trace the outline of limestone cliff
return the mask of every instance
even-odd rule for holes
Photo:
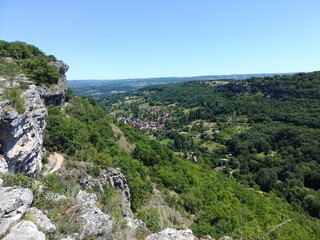
[[[57,84],[49,86],[43,85],[38,88],[39,90],[40,95],[46,105],[56,105],[54,106],[62,105],[64,102],[66,97],[67,87],[67,79],[65,73],[69,70],[69,66],[62,61],[53,61],[55,62],[50,62],[51,65],[55,67],[60,74],[60,76]]]
[[[56,105],[63,104],[66,96],[67,86],[65,73],[68,69],[68,65],[60,61],[50,63],[61,73],[58,84],[50,86],[36,86],[31,82],[22,74],[16,76],[13,80],[1,79],[0,92],[0,173],[12,172],[17,173],[22,172],[29,176],[36,176],[42,167],[41,159],[44,154],[43,141],[42,135],[46,125],[45,120],[47,113],[45,105]],[[15,99],[8,99],[4,92],[17,89],[21,90],[21,96],[15,96],[22,98],[24,105],[23,112],[17,110],[14,106]]]

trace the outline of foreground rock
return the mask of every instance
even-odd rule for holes
[[[130,196],[130,192],[126,177],[122,173],[120,168],[112,168],[110,167],[102,170],[97,178],[95,178],[89,175],[83,175],[81,181],[80,179],[80,184],[88,190],[92,190],[95,188],[99,188],[102,194],[104,192],[103,185],[107,184],[110,186],[115,188],[121,192],[119,204],[122,210],[122,216],[126,218],[127,217],[132,218],[133,214],[131,208]],[[79,170],[74,169],[72,172],[75,176],[80,174]]]
[[[13,227],[11,229],[8,235],[3,238],[3,240],[15,240],[19,239],[28,240],[44,240],[46,239],[45,234],[39,231],[38,230],[35,224],[29,221],[21,221]]]
[[[111,186],[117,189],[121,190],[121,196],[120,203],[119,203],[122,209],[122,213],[123,217],[127,217],[132,218],[133,214],[131,209],[130,196],[130,192],[127,180],[123,174],[120,168],[108,168],[106,169],[101,171],[98,181],[103,183],[108,182],[110,186]]]
[[[147,237],[146,240],[194,240],[195,238],[195,237],[190,229],[185,230],[181,230],[179,231],[175,229],[169,229],[169,228],[157,233],[153,234]]]
[[[120,227],[118,226],[114,226],[115,234],[116,239],[121,239],[125,236],[130,236],[141,235],[147,236],[152,233],[148,229],[146,225],[143,221],[133,218],[133,213],[131,209],[130,196],[130,192],[127,181],[126,177],[122,173],[120,168],[108,168],[102,170],[97,178],[95,178],[89,175],[82,174],[82,179],[80,179],[80,185],[84,187],[89,190],[99,189],[101,193],[104,193],[104,184],[114,188],[118,190],[119,195],[119,208],[121,211],[123,219],[127,224]],[[71,177],[75,178],[81,175],[80,171],[78,169],[74,169],[70,171]]]
[[[113,219],[109,216],[101,211],[96,205],[97,197],[95,194],[88,193],[85,191],[80,191],[76,197],[76,200],[79,206],[83,223],[82,223],[80,235],[80,239],[85,239],[88,237],[94,237],[94,239],[106,239],[112,237],[112,233]]]
[[[0,187],[0,235],[6,232],[21,219],[31,204],[33,200],[33,195],[30,189],[14,187]]]
[[[52,232],[56,230],[56,229],[55,225],[53,225],[46,215],[43,214],[42,211],[34,207],[31,207],[27,212],[27,213],[32,220],[31,221],[36,224],[37,227],[41,230],[45,232]]]

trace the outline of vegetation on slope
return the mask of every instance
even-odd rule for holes
[[[23,91],[21,90],[23,89],[15,87],[17,88],[9,88],[5,89],[2,99],[9,100],[11,101],[11,106],[19,112],[17,113],[23,113],[25,110],[26,109],[24,97],[23,99],[22,95]]]
[[[48,116],[45,142],[46,148],[52,151],[59,151],[67,154],[69,159],[92,162],[94,166],[93,172],[108,166],[121,167],[127,177],[132,197],[132,206],[137,215],[147,220],[147,224],[153,229],[159,229],[159,222],[145,216],[146,212],[140,211],[142,206],[148,199],[152,192],[152,182],[163,192],[167,202],[173,207],[188,212],[193,222],[192,229],[199,236],[209,234],[215,237],[226,235],[239,238],[244,237],[253,239],[261,238],[273,228],[284,221],[291,220],[265,238],[287,239],[291,237],[315,239],[319,234],[319,221],[308,216],[303,213],[296,213],[289,204],[272,194],[263,194],[243,187],[232,178],[228,177],[221,173],[217,173],[203,165],[193,164],[176,155],[168,148],[138,132],[131,127],[120,122],[116,122],[107,116],[103,110],[96,106],[94,101],[72,95],[70,102],[65,107],[50,107]],[[136,147],[132,154],[121,149],[117,144],[117,140],[110,125],[112,122],[118,125],[125,135],[128,141],[135,143]]]
[[[126,174],[131,189],[134,190],[131,195],[132,199],[132,205],[134,209],[138,209],[151,193],[152,189],[150,181],[144,178],[148,170],[138,160],[132,160],[130,154],[123,150],[118,146],[116,137],[113,132],[111,127],[112,119],[107,117],[104,111],[96,105],[94,101],[78,96],[72,96],[70,101],[67,105],[61,109],[58,107],[49,107],[49,114],[46,120],[47,124],[45,132],[44,144],[46,148],[51,151],[58,151],[67,154],[69,158],[73,160],[90,162],[95,164],[95,169],[92,171],[99,171],[100,168],[115,166],[120,167]]]
[[[130,103],[122,100],[123,96],[106,99],[100,103],[109,106],[114,103],[113,107],[106,107],[120,116],[129,115],[142,119],[147,119],[151,116],[138,107],[148,102],[155,109],[172,113],[172,120],[166,123],[166,131],[157,131],[152,133],[157,139],[165,141],[170,148],[186,156],[192,154],[203,163],[217,170],[222,169],[225,173],[230,174],[245,186],[260,189],[266,192],[273,192],[278,196],[287,200],[298,211],[303,209],[314,217],[320,218],[320,195],[319,191],[320,177],[319,173],[320,153],[320,114],[320,104],[319,100],[320,84],[320,72],[302,73],[289,76],[278,76],[262,78],[254,78],[238,82],[224,83],[226,82],[190,82],[172,85],[148,86],[126,97],[139,99]]]
[[[44,84],[48,85],[57,83],[60,74],[53,66],[48,63],[51,61],[55,61],[56,59],[53,55],[46,56],[41,50],[34,46],[26,43],[17,41],[15,42],[8,42],[0,40],[0,75],[9,78],[15,77],[17,73],[23,73],[32,81],[39,85]],[[9,62],[4,60],[4,58],[13,58]]]

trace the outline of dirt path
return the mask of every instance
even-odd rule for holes
[[[55,153],[49,156],[49,158],[51,158],[55,160],[55,165],[51,171],[48,173],[51,174],[57,171],[61,168],[64,161],[64,159],[63,155],[58,153]]]

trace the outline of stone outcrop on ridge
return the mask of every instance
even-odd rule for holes
[[[49,86],[44,86],[46,85],[39,86],[39,92],[41,97],[44,101],[45,105],[56,105],[54,106],[62,105],[64,102],[66,97],[67,87],[67,79],[65,73],[69,70],[69,66],[62,61],[57,61],[53,62],[50,62],[51,65],[55,67],[60,74],[60,76],[57,84]]]
[[[68,65],[61,61],[50,62],[60,73],[58,84],[49,86],[37,86],[32,83],[22,74],[17,75],[15,79],[10,81],[1,78],[0,93],[0,173],[12,172],[13,173],[24,173],[29,176],[34,177],[38,174],[42,167],[41,159],[44,154],[43,139],[42,135],[46,125],[45,120],[47,113],[46,105],[60,105],[64,103],[67,90],[67,82],[65,74],[68,69]],[[23,90],[21,97],[25,100],[25,111],[20,113],[12,107],[12,100],[4,99],[3,94],[6,88],[10,89],[17,87]]]
[[[95,194],[84,191],[80,191],[76,197],[76,200],[80,209],[82,219],[83,223],[81,226],[80,239],[83,239],[88,236],[93,237],[96,239],[101,239],[98,237],[102,236],[103,237],[112,235],[112,228],[114,221],[111,217],[104,213],[96,206],[97,198]]]
[[[29,176],[36,176],[39,171],[41,170],[42,166],[41,160],[44,153],[43,144],[43,139],[42,135],[46,125],[45,118],[47,115],[47,111],[39,94],[37,87],[33,83],[23,92],[22,96],[25,100],[25,106],[26,110],[20,114],[15,109],[10,108],[10,104],[6,101],[0,101],[0,107],[4,113],[0,119],[0,152],[3,156],[0,156],[0,170],[4,173],[8,171],[14,173],[22,172]]]

